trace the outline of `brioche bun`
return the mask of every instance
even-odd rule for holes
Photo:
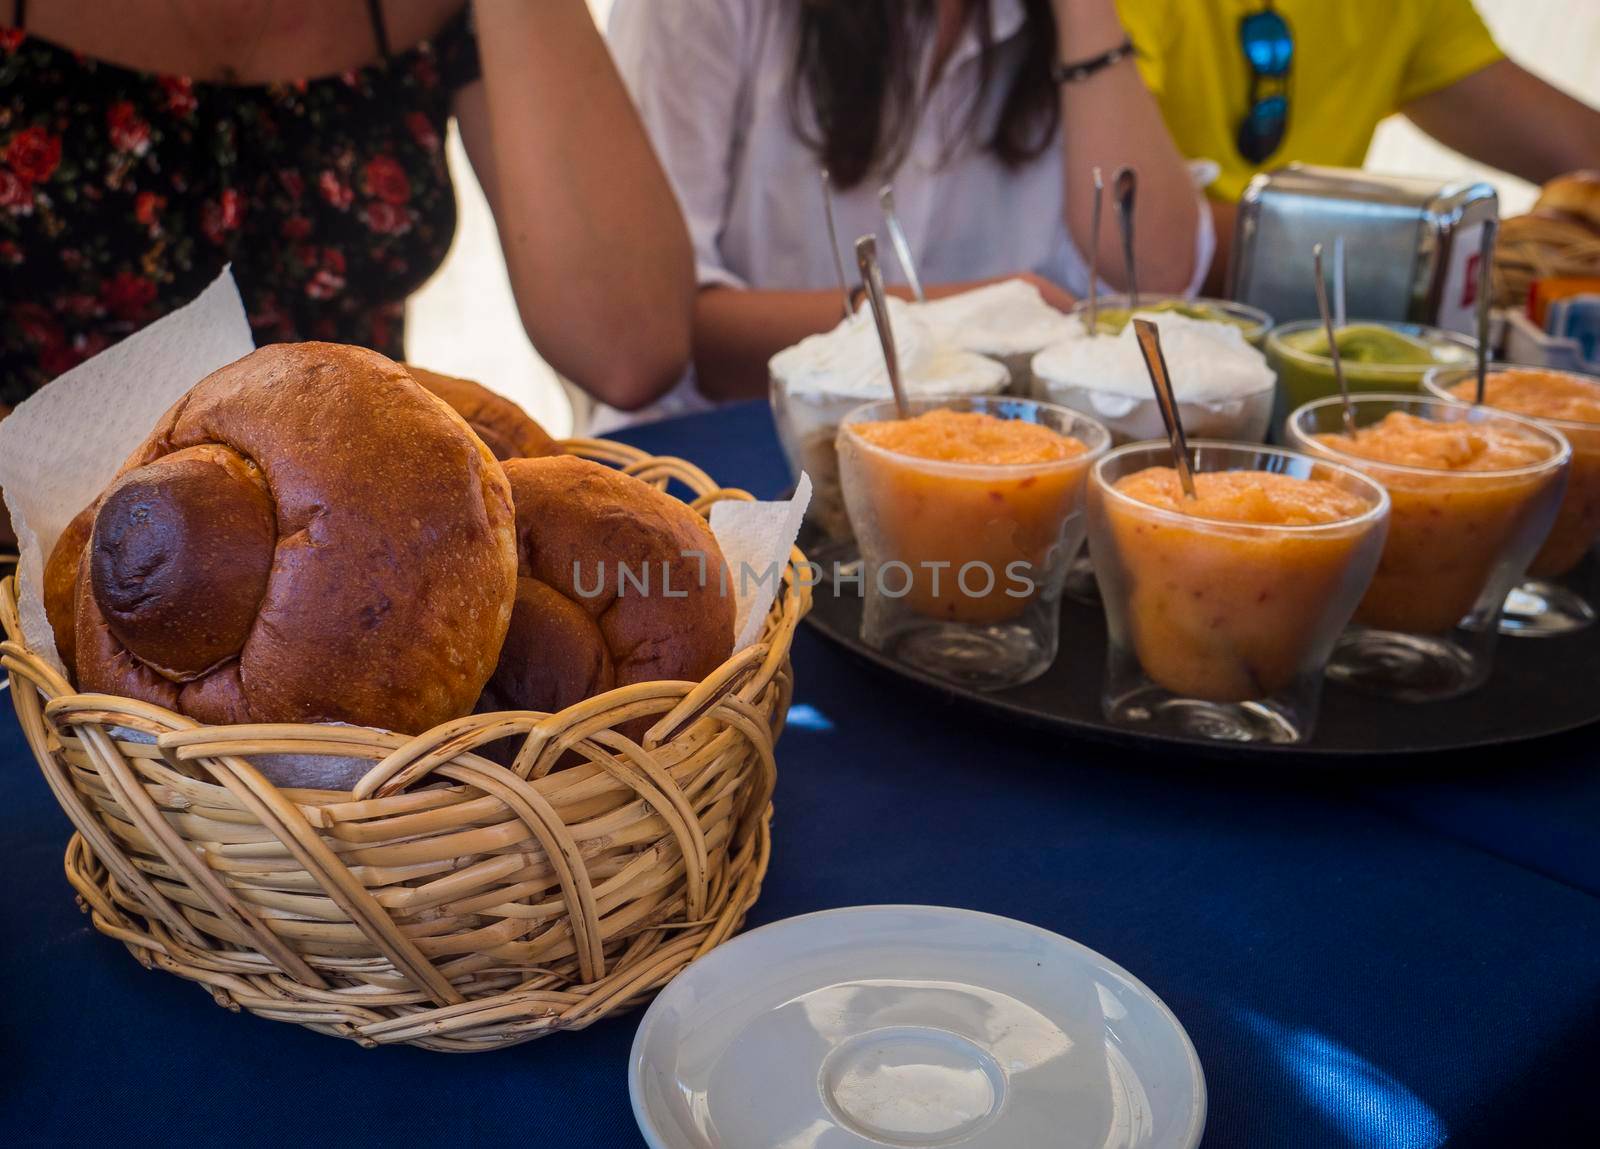
[[[1534,212],[1540,214],[1558,213],[1588,228],[1592,236],[1600,234],[1600,171],[1579,171],[1556,178],[1545,184],[1535,205]]]
[[[566,455],[505,463],[516,510],[518,567],[516,602],[503,655],[479,706],[483,710],[557,711],[605,690],[649,680],[702,680],[732,654],[734,603],[721,550],[704,519],[682,502],[637,479],[597,463]],[[621,569],[648,582],[644,589],[622,578]]]
[[[448,404],[463,417],[499,460],[548,456],[561,453],[556,441],[516,403],[475,382],[441,374],[408,364],[406,368],[421,385]]]
[[[499,464],[462,418],[416,383],[404,368],[376,353],[344,345],[305,343],[266,346],[203,379],[166,414],[97,503],[84,558],[76,564],[75,663],[80,689],[142,699],[210,723],[335,721],[414,733],[470,712],[496,664],[509,621],[516,584],[516,549],[509,487]]]

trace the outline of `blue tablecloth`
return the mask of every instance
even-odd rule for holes
[[[1393,776],[1320,772],[1296,776],[1012,732],[928,705],[930,695],[851,660],[803,628],[796,644],[797,708],[780,747],[772,868],[753,923],[840,904],[922,902],[975,908],[1036,922],[1108,954],[1160,993],[1191,1032],[1206,1071],[1211,1101],[1207,1146],[1518,1146],[1592,1143],[1590,1083],[1600,1056],[1600,776],[1583,735],[1503,752],[1462,780],[1424,762],[1390,766]],[[635,1016],[496,1053],[457,1058],[401,1048],[370,1051],[290,1026],[218,1010],[196,986],[142,968],[77,912],[59,866],[68,831],[9,716],[0,723],[0,824],[7,868],[0,884],[0,971],[5,977],[0,1123],[7,1142],[113,1139],[130,1144],[513,1144],[543,1147],[640,1145],[627,1101],[626,1062]],[[692,457],[723,481],[772,495],[786,482],[765,410],[756,404],[637,431],[625,437],[653,451]]]

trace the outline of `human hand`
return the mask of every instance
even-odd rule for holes
[[[938,299],[975,290],[979,288],[1015,279],[1028,283],[1037,288],[1047,304],[1060,311],[1069,312],[1077,302],[1076,297],[1052,280],[1031,272],[1021,272],[1013,275],[998,276],[980,280],[934,285],[927,290],[928,299]]]
[[[1031,284],[1038,289],[1048,305],[1062,312],[1070,312],[1078,301],[1076,297],[1054,281],[1042,276],[1029,272],[1015,277]]]

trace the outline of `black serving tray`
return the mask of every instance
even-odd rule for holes
[[[1167,745],[1218,757],[1259,759],[1268,756],[1332,761],[1356,756],[1413,755],[1494,747],[1567,732],[1600,720],[1600,626],[1557,637],[1500,637],[1491,678],[1481,689],[1455,699],[1423,704],[1398,703],[1327,682],[1313,738],[1301,744],[1234,743],[1136,731],[1109,723],[1100,711],[1107,634],[1101,609],[1066,598],[1062,606],[1060,652],[1053,666],[1037,680],[1004,691],[984,692],[953,684],[891,658],[859,641],[862,601],[852,582],[842,595],[826,580],[815,587],[813,606],[807,620],[817,631],[865,661],[933,690],[946,698],[1032,728],[1146,748]],[[1600,602],[1600,564],[1590,557],[1570,583],[1592,602]]]

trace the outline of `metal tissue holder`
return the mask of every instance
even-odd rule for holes
[[[1341,235],[1348,246],[1348,313],[1352,319],[1421,323],[1469,334],[1474,333],[1476,266],[1482,225],[1498,215],[1498,196],[1488,184],[1378,175],[1362,171],[1294,164],[1254,177],[1241,199],[1228,274],[1228,296],[1234,300],[1268,310],[1281,323],[1318,315],[1312,284],[1304,274],[1304,256],[1317,242],[1331,245]]]

